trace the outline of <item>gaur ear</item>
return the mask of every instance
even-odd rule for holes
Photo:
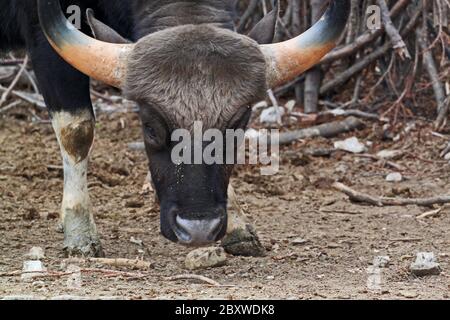
[[[110,43],[114,43],[121,44],[131,43],[130,41],[124,38],[114,30],[94,17],[94,11],[91,9],[87,9],[86,13],[87,17],[87,22],[90,27],[94,37],[98,40]]]
[[[252,29],[248,35],[251,38],[256,41],[260,44],[268,44],[272,43],[275,35],[275,32],[280,11],[279,0],[274,0],[274,9],[269,13]]]

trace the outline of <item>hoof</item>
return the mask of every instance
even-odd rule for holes
[[[66,256],[69,257],[79,256],[84,257],[104,257],[105,255],[99,240],[86,239],[82,241],[81,240],[76,243],[72,241],[65,241],[63,250],[64,250]]]
[[[260,242],[255,230],[251,225],[247,224],[245,229],[237,229],[233,231],[225,237],[222,241],[222,246],[227,253],[237,256],[258,257],[264,257],[266,254],[266,250]]]
[[[64,250],[68,256],[99,257],[103,257],[104,253],[98,236],[95,224],[92,216],[87,209],[80,206],[70,209],[66,209],[63,222],[64,236]]]

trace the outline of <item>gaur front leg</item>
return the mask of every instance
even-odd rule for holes
[[[90,96],[89,83],[89,78],[74,69],[59,57],[50,46],[41,33],[29,39],[33,39],[34,43],[28,43],[28,48],[40,89],[43,95],[51,117],[53,126],[59,143],[63,161],[64,171],[64,188],[61,212],[61,221],[64,233],[64,249],[68,255],[99,256],[103,254],[92,212],[88,191],[87,182],[88,161],[89,153],[93,143],[95,122]]]
[[[265,256],[266,252],[259,239],[253,226],[246,222],[245,213],[238,200],[234,189],[230,182],[228,189],[228,200],[229,204],[228,215],[228,222],[227,235],[222,241],[222,245],[227,252],[233,255],[240,256],[251,256],[256,257]]]
[[[95,122],[92,114],[88,109],[75,112],[60,111],[53,114],[52,123],[60,146],[64,168],[64,188],[61,212],[61,220],[64,232],[64,248],[69,255],[78,254],[86,256],[99,256],[103,255],[94,220],[87,185],[88,158],[90,149],[93,143]]]

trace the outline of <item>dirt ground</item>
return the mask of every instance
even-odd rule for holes
[[[336,139],[356,135],[364,142],[372,141],[369,154],[388,148],[405,150],[405,154],[394,162],[409,168],[403,172],[404,182],[388,183],[384,177],[393,170],[382,163],[342,152],[335,152],[327,157],[306,156],[309,150],[332,147],[334,141],[323,139],[305,140],[283,150],[281,154],[282,163],[279,174],[270,177],[260,176],[258,168],[242,167],[236,172],[233,183],[242,202],[268,251],[267,258],[228,257],[226,266],[195,272],[220,282],[224,287],[213,287],[191,280],[167,281],[164,277],[188,273],[183,263],[189,249],[169,242],[159,235],[159,213],[150,194],[140,195],[146,174],[146,159],[143,152],[128,150],[127,144],[141,139],[138,117],[133,113],[102,113],[97,124],[96,139],[90,163],[89,186],[97,224],[107,257],[133,258],[140,257],[153,263],[148,278],[136,279],[111,274],[83,273],[81,287],[68,286],[68,277],[51,277],[23,283],[19,277],[5,274],[22,269],[26,253],[34,246],[44,247],[46,256],[43,261],[49,271],[65,271],[62,249],[63,235],[57,231],[59,209],[63,185],[60,157],[55,136],[49,123],[31,123],[28,111],[18,108],[0,120],[0,297],[30,295],[39,298],[51,298],[56,296],[113,297],[128,299],[152,299],[171,298],[202,299],[213,298],[236,299],[409,299],[448,299],[450,295],[450,207],[444,207],[440,214],[426,219],[416,219],[417,215],[432,209],[418,206],[390,207],[377,207],[351,203],[346,196],[330,189],[332,181],[341,181],[356,189],[379,195],[409,197],[422,197],[449,193],[450,165],[439,157],[439,152],[446,140],[432,135],[430,127],[419,121],[415,127],[397,141],[380,142],[380,125],[369,122],[366,130],[341,136]],[[416,253],[422,251],[435,252],[442,269],[441,275],[417,278],[408,271]],[[381,270],[381,290],[371,290],[367,285],[370,275],[369,268],[375,256],[389,255],[391,264]],[[132,237],[143,242],[143,247],[131,241]]]

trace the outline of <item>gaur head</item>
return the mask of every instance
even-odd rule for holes
[[[73,28],[64,17],[58,0],[39,0],[39,13],[42,28],[49,42],[62,58],[88,76],[122,89],[126,97],[139,103],[145,144],[153,181],[161,208],[161,232],[167,239],[187,245],[202,245],[220,240],[225,234],[227,226],[227,192],[232,166],[221,164],[196,164],[174,163],[171,158],[172,151],[176,143],[171,141],[172,132],[177,129],[193,130],[194,121],[201,121],[204,129],[214,128],[220,130],[246,128],[250,117],[251,104],[264,98],[267,89],[284,83],[296,77],[319,62],[324,55],[335,47],[345,26],[349,11],[349,0],[334,0],[322,18],[309,30],[294,39],[276,44],[264,44],[272,41],[275,26],[278,15],[277,9],[264,18],[248,36],[244,35],[209,24],[175,26],[152,33],[142,38],[136,43],[129,43],[112,30],[92,17],[92,12],[88,12],[88,19],[96,39],[88,36]]]

